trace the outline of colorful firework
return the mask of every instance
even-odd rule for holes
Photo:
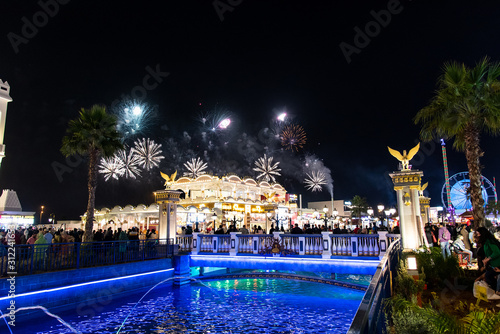
[[[280,135],[281,142],[282,146],[288,149],[297,151],[305,145],[306,141],[306,134],[303,128],[299,125],[287,125],[283,130]]]
[[[207,163],[204,163],[203,160],[198,157],[197,159],[192,158],[191,160],[183,164],[188,170],[188,172],[184,172],[183,175],[186,176],[190,177],[194,179],[200,176],[201,175],[207,173],[204,171],[207,167]]]
[[[159,166],[159,164],[164,157],[162,155],[161,144],[157,144],[152,140],[148,138],[144,138],[141,140],[137,140],[134,142],[134,146],[133,150],[138,159],[138,164],[143,168],[147,170],[154,168]]]
[[[114,156],[107,158],[101,158],[99,166],[99,173],[103,174],[106,182],[110,179],[115,179],[117,180],[124,175],[124,166],[122,162]]]
[[[276,183],[274,176],[278,176],[282,175],[278,172],[282,170],[278,168],[279,162],[273,163],[273,157],[267,158],[266,154],[255,162],[256,167],[252,169],[260,173],[257,177],[257,179],[262,180],[267,182],[271,180]]]
[[[312,174],[306,173],[307,177],[304,181],[305,185],[305,187],[313,192],[318,191],[322,191],[322,186],[327,184],[326,180],[326,176],[323,172],[319,171],[312,171]]]
[[[117,118],[117,129],[125,139],[142,134],[147,129],[153,118],[153,110],[147,103],[127,100],[119,104],[113,111]]]
[[[226,129],[230,125],[231,121],[230,116],[231,118],[231,113],[225,109],[217,108],[212,111],[202,113],[198,115],[197,120],[202,123],[203,131],[207,131],[216,132]]]
[[[119,160],[123,165],[123,176],[126,178],[131,178],[135,179],[136,177],[140,176],[140,157],[136,154],[134,149],[130,149],[127,153],[127,149],[119,150],[115,157],[115,158]]]

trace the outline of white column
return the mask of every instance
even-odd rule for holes
[[[387,239],[387,236],[388,232],[386,231],[380,231],[378,232],[379,238],[379,259],[382,259],[385,254],[386,254],[389,243]]]
[[[354,257],[358,257],[359,249],[360,245],[358,236],[352,236],[351,239],[351,246],[350,244],[352,255],[350,256]],[[349,246],[348,244],[347,246]]]
[[[239,245],[238,244],[239,238],[236,236],[242,232],[230,232],[231,239],[230,240],[230,248],[229,255],[232,256],[236,256],[238,249]],[[234,248],[233,246],[234,244]]]
[[[305,255],[305,250],[306,246],[305,241],[306,238],[302,236],[299,236],[299,255]]]
[[[321,232],[323,238],[321,247],[323,248],[322,254],[322,258],[329,259],[331,256],[331,244],[329,234],[330,236],[330,232],[326,231],[327,232]],[[327,248],[325,251],[325,244]]]
[[[252,247],[253,254],[258,254],[258,244],[260,239],[261,238],[253,236],[255,237],[252,237],[252,243],[251,247]]]
[[[195,232],[193,232],[192,249],[191,254],[193,255],[197,255],[199,251],[200,245],[201,238],[200,240],[198,236],[201,233]]]

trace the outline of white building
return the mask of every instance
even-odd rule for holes
[[[0,228],[5,229],[12,228],[12,226],[19,227],[23,227],[30,226],[34,224],[34,218],[35,212],[26,212],[22,211],[22,208],[16,192],[12,190],[3,190],[2,194],[0,197]]]

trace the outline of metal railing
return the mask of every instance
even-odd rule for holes
[[[400,257],[401,257],[402,248],[400,239],[395,239],[391,244],[378,266],[376,271],[354,318],[349,330],[347,334],[363,334],[382,333],[385,326],[384,299],[391,297],[393,281],[395,279]]]
[[[0,274],[5,275],[10,272],[14,272],[18,275],[25,275],[67,269],[76,269],[88,267],[111,265],[121,263],[131,262],[171,257],[174,252],[174,247],[173,242],[169,242],[165,239],[155,240],[115,241],[97,242],[55,243],[50,244],[32,245],[13,245],[14,252],[9,251],[9,257],[6,256],[0,257]]]

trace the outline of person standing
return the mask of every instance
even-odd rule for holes
[[[429,247],[430,248],[434,246],[434,242],[433,237],[432,228],[430,223],[427,223],[424,229],[426,238],[428,243]]]
[[[239,233],[240,232],[243,234],[249,234],[249,232],[247,228],[246,229],[246,225],[244,225],[239,229]]]
[[[444,224],[442,223],[441,222],[440,227],[438,233],[438,240],[440,244],[442,250],[442,254],[444,258],[445,257],[451,256],[450,247],[449,243],[451,238],[451,234]]]

